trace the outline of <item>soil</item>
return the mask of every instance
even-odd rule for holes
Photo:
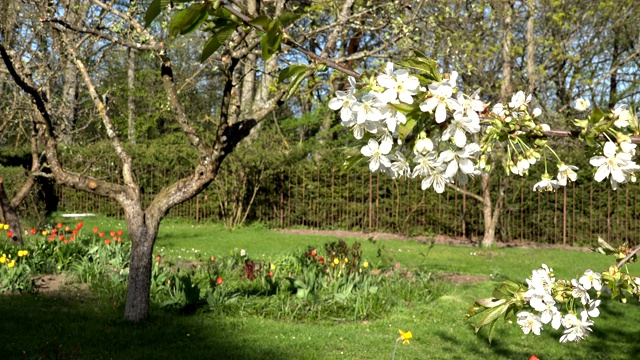
[[[80,297],[85,296],[90,293],[87,284],[74,282],[66,274],[48,274],[50,275],[45,275],[35,278],[35,288],[37,293],[52,296],[59,296],[63,297],[76,296]]]

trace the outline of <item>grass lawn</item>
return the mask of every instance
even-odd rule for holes
[[[401,268],[425,268],[437,273],[482,275],[494,278],[475,284],[442,283],[436,299],[429,302],[416,302],[377,319],[361,322],[337,322],[330,319],[313,322],[290,322],[257,317],[225,316],[203,313],[185,316],[154,308],[151,320],[137,326],[128,325],[122,319],[122,305],[69,291],[62,296],[0,295],[0,359],[31,359],[46,355],[54,359],[381,359],[390,359],[398,329],[413,331],[411,345],[399,345],[395,359],[527,359],[534,354],[541,359],[634,359],[640,357],[640,308],[636,302],[625,305],[610,301],[604,301],[601,316],[595,319],[594,333],[581,343],[559,344],[560,333],[547,326],[541,336],[524,335],[518,325],[499,322],[492,345],[488,344],[485,334],[475,335],[472,328],[462,320],[473,298],[488,297],[496,283],[506,278],[521,281],[544,262],[555,269],[557,278],[576,276],[588,266],[600,272],[611,263],[610,258],[586,252],[545,249],[506,248],[480,252],[478,248],[437,245],[430,250],[428,245],[412,241],[380,240],[376,244],[362,240],[364,257],[374,264],[387,266],[397,262]],[[319,246],[336,238],[287,234],[256,227],[228,231],[217,225],[195,225],[174,221],[165,221],[161,228],[155,252],[178,261],[195,259],[197,255],[206,257],[227,255],[235,248],[247,250],[252,258],[259,260],[302,249]],[[124,224],[114,219],[96,218],[84,220],[87,228],[96,226],[106,230],[124,228]],[[384,260],[379,260],[376,254],[379,247],[383,247]],[[635,263],[631,271],[639,273]]]

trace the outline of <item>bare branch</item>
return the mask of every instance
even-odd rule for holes
[[[317,62],[326,64],[327,66],[339,71],[346,73],[346,74],[357,78],[362,75],[344,67],[333,61],[329,59],[321,57],[318,55],[308,50],[303,46],[299,44],[284,33],[284,43],[291,46],[297,50],[301,52]],[[236,16],[246,24],[264,32],[265,30],[260,25],[256,25],[249,23],[252,19],[248,17],[234,7],[227,4],[223,4],[223,7]]]
[[[473,198],[480,202],[480,203],[484,203],[484,198],[472,192],[470,192],[464,189],[457,186],[457,185],[450,183],[445,184],[450,188],[460,193]]]
[[[106,129],[107,136],[110,140],[117,155],[120,159],[123,166],[122,171],[123,179],[125,184],[130,187],[137,187],[134,178],[132,170],[132,161],[130,156],[126,153],[118,136],[115,127],[107,113],[106,107],[99,96],[84,64],[79,58],[73,46],[69,46],[68,41],[62,29],[58,29],[61,31],[62,42],[66,45],[66,49],[70,54],[78,69],[79,70],[100,117]]]
[[[94,29],[89,29],[82,27],[78,27],[71,24],[63,20],[57,19],[41,19],[42,22],[46,22],[51,23],[58,24],[63,27],[75,32],[87,34],[88,35],[81,39],[80,43],[87,39],[88,36],[92,35],[103,39],[108,40],[113,43],[119,44],[123,46],[141,50],[157,50],[163,48],[162,44],[153,43],[149,44],[142,44],[130,42],[123,39],[119,37],[115,37],[105,33],[98,31]]]
[[[20,66],[20,62],[13,61],[12,57],[7,51],[2,43],[0,43],[0,54],[5,64],[15,83],[33,99],[35,110],[34,122],[40,127],[45,140],[45,150],[47,157],[47,161],[55,177],[57,182],[73,188],[95,193],[102,196],[113,198],[120,201],[124,199],[126,191],[125,186],[110,183],[90,177],[82,177],[64,170],[58,159],[57,150],[57,142],[52,131],[52,123],[51,116],[48,110],[47,105],[32,79],[24,75],[24,72]]]

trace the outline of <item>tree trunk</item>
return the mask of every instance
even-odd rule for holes
[[[17,211],[17,208],[11,205],[11,202],[4,188],[3,179],[4,178],[0,177],[0,207],[5,223],[9,225],[9,231],[13,233],[10,239],[11,243],[18,245],[22,245],[23,243],[21,228]]]
[[[128,139],[129,143],[134,144],[136,143],[135,118],[135,103],[134,99],[135,83],[135,50],[129,47],[127,50],[128,57],[127,58],[127,75],[128,97],[127,103],[128,115]]]
[[[157,237],[159,221],[152,221],[155,223],[148,223],[144,212],[139,208],[133,210],[124,208],[127,222],[127,227],[132,243],[125,310],[125,319],[136,324],[148,316],[150,308],[150,296],[153,247]]]
[[[491,198],[490,183],[491,179],[490,174],[486,173],[481,174],[482,186],[482,192],[483,200],[482,204],[483,208],[484,226],[484,233],[483,238],[481,242],[481,247],[489,247],[493,245],[495,241],[495,232],[497,223],[497,219],[493,218],[493,210]]]
[[[511,0],[506,0],[503,4],[503,48],[502,55],[503,65],[501,91],[501,101],[507,102],[513,92],[512,77],[512,70],[513,64],[511,52],[512,52],[513,7]]]
[[[527,66],[528,86],[528,91],[531,95],[535,90],[536,79],[535,66],[535,26],[536,0],[527,0],[528,11],[527,30],[526,35],[527,39],[526,62]]]

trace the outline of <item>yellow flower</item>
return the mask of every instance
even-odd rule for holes
[[[18,256],[20,257],[27,256],[29,252],[27,251],[29,250],[19,250],[18,252]]]
[[[47,230],[43,230],[42,233],[43,236],[46,236],[48,234]]]
[[[271,263],[270,268],[271,271],[275,270],[276,268],[275,264]]]
[[[410,341],[409,341],[412,337],[412,335],[411,331],[403,332],[405,331],[399,330],[399,334],[402,335],[396,340],[398,341],[402,340],[402,343],[405,344],[410,344]]]
[[[366,268],[370,265],[369,264],[366,260],[363,264],[363,267]]]
[[[15,265],[15,260],[13,260],[7,265],[9,268],[13,268]]]
[[[2,264],[6,262],[7,261],[6,254],[3,254],[1,258],[0,256],[0,264]]]
[[[333,262],[335,265],[338,265],[340,262],[338,258],[335,258]]]
[[[9,225],[8,224],[4,224],[4,230],[8,230],[9,229]]]
[[[344,260],[345,264],[348,263],[349,260],[347,259],[349,258],[345,258]]]

